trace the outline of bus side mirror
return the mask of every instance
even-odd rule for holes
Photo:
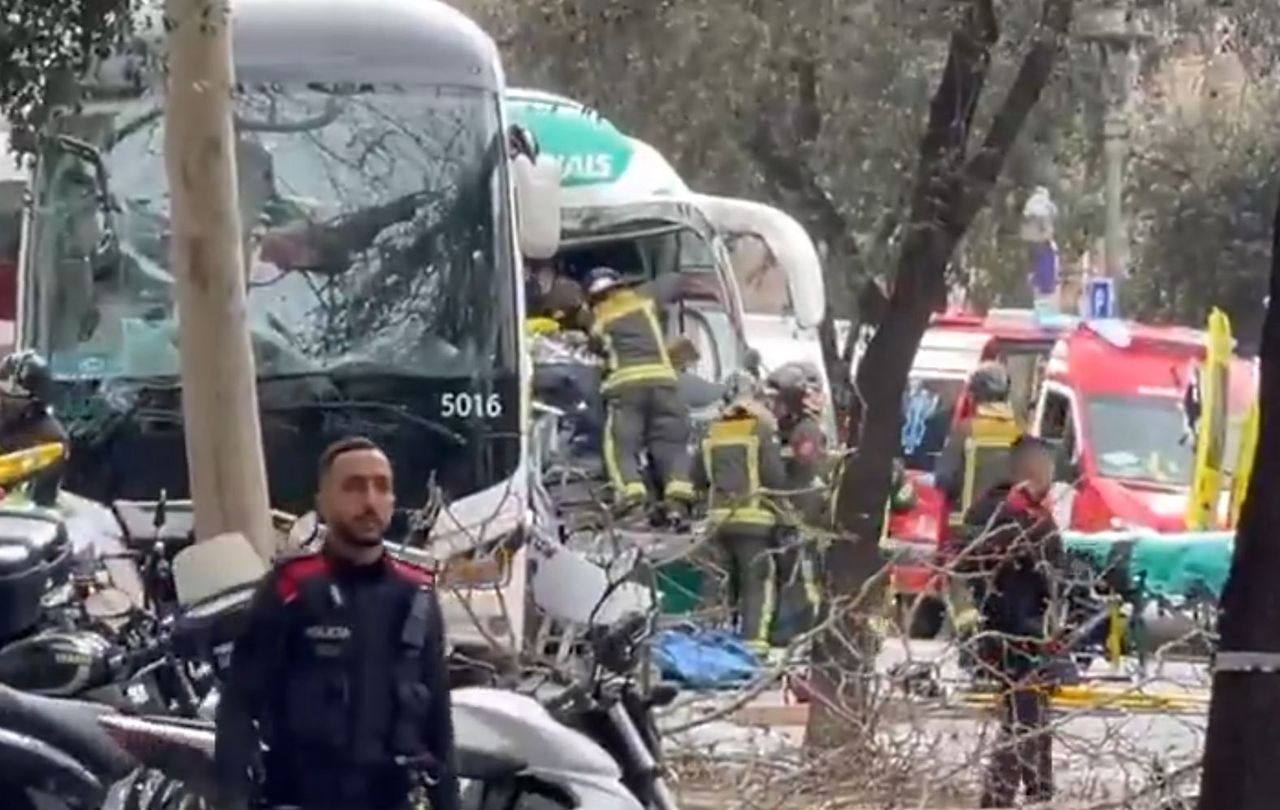
[[[552,258],[558,250],[561,226],[561,199],[560,172],[558,164],[547,155],[538,153],[528,137],[516,138],[513,132],[512,143],[518,145],[512,158],[512,168],[515,190],[517,235],[522,254],[528,259],[543,260]]]

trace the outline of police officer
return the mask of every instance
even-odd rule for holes
[[[14,452],[47,443],[60,443],[69,447],[69,438],[65,429],[54,415],[48,403],[53,392],[53,379],[45,361],[37,352],[27,350],[11,354],[0,361],[0,453]],[[65,467],[65,460],[43,470],[32,481],[32,500],[40,506],[51,507],[56,505]]]
[[[1020,785],[1025,788],[1027,803],[1048,802],[1053,796],[1052,737],[1048,729],[1049,693],[1052,683],[1050,660],[1052,650],[1050,611],[1054,600],[1055,580],[1065,567],[1062,542],[1047,501],[1054,471],[1054,457],[1050,446],[1030,436],[1019,438],[1011,453],[1011,477],[990,490],[967,511],[964,522],[968,542],[957,562],[957,570],[972,577],[985,640],[976,654],[1005,687],[1000,699],[1001,729],[984,782],[981,808],[1000,808],[1012,806]]]
[[[620,514],[629,512],[645,503],[649,492],[639,466],[640,454],[646,451],[668,513],[674,521],[686,514],[694,497],[689,476],[690,414],[677,389],[677,375],[668,354],[658,310],[676,299],[680,280],[678,274],[668,274],[638,288],[626,284],[614,269],[599,266],[588,275],[587,293],[592,306],[592,334],[608,366],[602,387],[607,409],[604,449],[604,459]]]
[[[728,403],[709,429],[694,460],[693,477],[698,489],[708,494],[708,521],[711,533],[706,553],[738,582],[739,608],[743,635],[748,644],[763,654],[769,650],[769,633],[777,584],[773,548],[777,515],[765,497],[764,489],[782,490],[786,485],[786,477],[773,419],[761,397],[758,383],[751,376],[739,374],[731,378],[726,387]],[[712,598],[720,586],[717,577],[706,577],[705,595]]]
[[[237,641],[217,717],[216,755],[220,808],[247,808],[253,793],[252,765],[262,746],[261,799],[266,807],[292,806],[310,810],[408,810],[417,786],[425,786],[432,810],[457,810],[459,803],[441,613],[429,573],[392,559],[382,544],[394,508],[392,469],[387,457],[371,440],[355,437],[332,444],[320,457],[317,511],[327,527],[321,550],[286,559],[276,566],[257,591],[244,636]]]

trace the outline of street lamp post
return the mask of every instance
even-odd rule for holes
[[[1081,39],[1098,47],[1102,58],[1104,111],[1103,132],[1105,222],[1104,250],[1106,275],[1114,279],[1122,278],[1127,267],[1129,248],[1123,203],[1124,171],[1129,149],[1130,128],[1128,107],[1136,46],[1150,39],[1149,27],[1143,17],[1130,6],[1129,0],[1100,0],[1099,4],[1084,15],[1077,30]]]

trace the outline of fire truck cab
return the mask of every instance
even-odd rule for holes
[[[1187,503],[1196,465],[1195,443],[1189,427],[1185,402],[1188,388],[1206,354],[1206,332],[1180,327],[1154,326],[1118,321],[1087,321],[1061,338],[1050,355],[1035,417],[1035,433],[1059,444],[1058,485],[1053,499],[1060,527],[1087,532],[1140,528],[1168,532],[1185,531]],[[1229,362],[1225,459],[1228,480],[1236,460],[1241,428],[1257,390],[1254,365],[1235,356]],[[1230,486],[1224,486],[1220,519],[1225,522]]]

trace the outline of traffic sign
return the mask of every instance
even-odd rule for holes
[[[1088,317],[1092,319],[1108,319],[1116,317],[1117,312],[1115,283],[1113,279],[1104,277],[1090,279],[1086,286]]]

